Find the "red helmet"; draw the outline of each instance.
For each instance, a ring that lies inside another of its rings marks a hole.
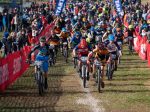
[[[81,39],[79,46],[82,48],[87,48],[88,45],[87,44],[86,39]]]

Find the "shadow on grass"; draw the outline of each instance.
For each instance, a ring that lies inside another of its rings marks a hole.
[[[123,89],[125,90],[119,89],[121,90],[117,89],[117,90],[110,89],[108,90],[104,90],[104,93],[107,92],[111,93],[109,92],[116,93],[137,93],[150,92],[150,90],[129,90]]]
[[[150,78],[140,77],[142,78],[131,77],[133,78],[119,78],[117,79],[115,78],[112,80],[117,81],[127,81],[134,80],[132,81],[145,80],[150,80]]]
[[[113,86],[115,87],[122,86],[124,87],[125,86],[146,86],[143,84],[136,84],[132,83],[128,84],[121,84],[117,83],[119,84],[110,83],[105,85],[110,86],[114,87]],[[150,86],[149,84],[148,86]]]

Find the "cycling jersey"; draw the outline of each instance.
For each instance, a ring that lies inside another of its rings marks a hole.
[[[80,43],[74,48],[76,52],[77,50],[79,57],[82,56],[87,56],[89,52],[89,50],[91,50],[88,44],[87,44],[85,39],[82,39]],[[82,44],[82,42],[83,42],[83,43]]]
[[[39,61],[43,61],[42,68],[44,72],[48,72],[48,61],[50,52],[49,47],[48,43],[47,45],[46,43],[45,46],[41,47],[43,46],[38,45],[33,48],[30,52],[28,56],[28,59],[31,59],[31,55],[35,50],[39,50],[39,52],[36,56],[36,60]]]
[[[58,36],[54,35],[55,36],[51,36],[50,39],[49,43],[52,45],[58,45],[59,44],[59,40],[60,40]]]

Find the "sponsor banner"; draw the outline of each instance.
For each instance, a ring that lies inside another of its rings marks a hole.
[[[57,0],[56,6],[55,15],[59,16],[62,12],[63,9],[65,5],[67,0]]]
[[[140,46],[140,42],[138,38],[136,36],[134,39],[134,49],[138,54]]]
[[[148,63],[148,67],[150,67],[150,44],[147,44],[147,57]]]
[[[114,0],[114,3],[117,11],[119,15],[123,16],[124,14],[123,9],[122,11],[122,7],[121,0]]]
[[[29,66],[25,61],[26,61],[27,55],[29,53],[30,49],[28,46],[26,46],[20,51],[18,51],[12,54],[10,54],[5,58],[0,60],[0,91],[4,91],[6,87],[16,80],[19,77],[24,73]]]
[[[140,44],[139,55],[142,60],[146,60],[147,58],[147,50],[146,37],[142,37],[141,42],[140,40]]]

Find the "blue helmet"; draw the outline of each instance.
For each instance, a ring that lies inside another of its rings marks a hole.
[[[90,31],[94,31],[95,30],[93,26],[92,28],[91,26]]]
[[[62,28],[62,32],[67,32],[66,28]]]
[[[112,34],[111,33],[108,37],[109,41],[114,41],[115,39],[114,35]]]

